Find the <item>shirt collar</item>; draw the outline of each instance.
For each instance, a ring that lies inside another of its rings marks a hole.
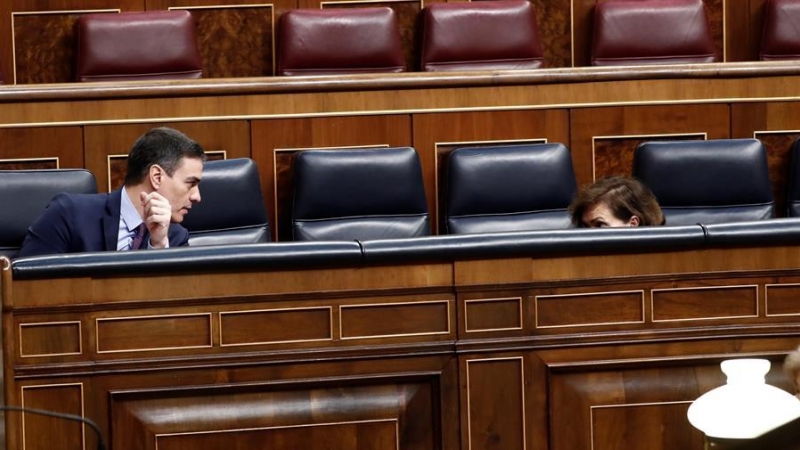
[[[143,221],[128,195],[126,190],[123,186],[122,190],[120,210],[120,215],[126,226],[129,232],[133,232]]]

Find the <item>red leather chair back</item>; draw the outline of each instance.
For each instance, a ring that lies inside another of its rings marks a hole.
[[[282,15],[279,22],[278,43],[278,75],[324,75],[370,73],[390,73],[405,72],[406,66],[403,55],[398,22],[394,11],[387,7],[377,8],[342,8],[322,10],[302,9],[290,10]]]
[[[77,59],[76,66],[76,81],[113,81],[202,78],[202,65],[196,39],[194,19],[187,10],[142,12],[90,14],[81,17],[76,24]]]
[[[764,24],[760,54],[760,59],[765,61],[774,60],[783,60],[800,59],[800,30],[798,26],[800,22],[800,1],[794,0],[768,0],[765,6]]]
[[[465,3],[439,3],[430,5],[423,10],[423,34],[421,68],[425,71],[492,70],[499,69],[533,69],[542,67],[543,63],[542,51],[536,19],[532,4],[528,0],[512,1],[497,0]]]
[[[705,63],[715,61],[714,45],[702,0],[664,0],[626,1],[609,1],[598,3],[595,8],[594,31],[591,63],[596,66],[656,64]]]

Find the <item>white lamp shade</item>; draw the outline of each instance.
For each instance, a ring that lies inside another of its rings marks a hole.
[[[727,376],[727,384],[712,390],[698,398],[689,408],[687,413],[689,422],[710,437],[730,439],[748,439],[757,437],[783,424],[800,416],[800,400],[787,392],[765,383],[765,376],[770,370],[770,361],[763,359],[736,359],[723,361],[721,365],[722,370]]]

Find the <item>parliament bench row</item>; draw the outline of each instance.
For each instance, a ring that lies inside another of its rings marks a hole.
[[[173,248],[160,251],[138,252],[98,252],[18,258],[10,263],[14,279],[40,279],[113,275],[139,275],[167,273],[200,272],[207,270],[278,270],[368,266],[524,257],[600,255],[673,251],[695,249],[758,246],[764,247],[800,244],[800,218],[785,218],[763,221],[700,225],[626,228],[546,230],[537,231],[424,237],[405,239],[304,242]]]
[[[293,241],[360,240],[417,237],[432,234],[419,154],[412,147],[391,148],[310,150],[299,152],[293,162],[290,212]],[[446,234],[469,234],[570,228],[569,206],[578,191],[569,149],[560,143],[489,146],[470,146],[454,149],[443,163],[446,182],[442,183],[441,201]],[[759,220],[775,217],[775,203],[771,191],[765,148],[757,138],[698,141],[655,141],[642,143],[635,152],[633,174],[652,189],[660,203],[668,225],[706,224]],[[270,241],[269,224],[255,162],[242,158],[206,162],[201,190],[202,199],[182,223],[190,232],[190,246],[245,244]],[[57,171],[0,171],[0,187],[7,202],[26,197],[23,209],[9,204],[6,210],[16,212],[0,221],[0,243],[6,256],[14,256],[30,226],[53,196],[61,192],[97,193],[94,175],[83,169],[66,169]],[[800,177],[791,177],[787,216],[796,216],[800,199]],[[800,158],[800,144],[794,144],[795,159]]]
[[[204,70],[191,12],[180,10],[84,15],[76,23],[75,80],[80,81],[109,81],[202,78]],[[322,10],[304,9],[291,10],[281,15],[277,29],[277,75],[319,75],[404,72],[415,68],[408,67],[396,15],[391,8],[335,8]],[[532,3],[521,0],[432,4],[422,10],[421,53],[416,58],[422,71],[536,69],[544,66],[544,52]],[[595,9],[591,57],[592,65],[682,64],[718,61],[702,0],[657,0],[647,2],[627,1],[599,2]],[[790,0],[770,0],[767,5],[760,60],[796,59],[800,56],[800,36],[792,25],[800,14],[800,5]],[[674,33],[676,27],[684,33]]]

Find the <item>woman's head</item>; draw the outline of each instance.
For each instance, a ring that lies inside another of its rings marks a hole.
[[[569,208],[573,226],[586,228],[603,227],[644,226],[665,225],[665,219],[656,199],[652,192],[640,182],[632,178],[620,177],[616,176],[602,179],[582,190],[573,201]]]

